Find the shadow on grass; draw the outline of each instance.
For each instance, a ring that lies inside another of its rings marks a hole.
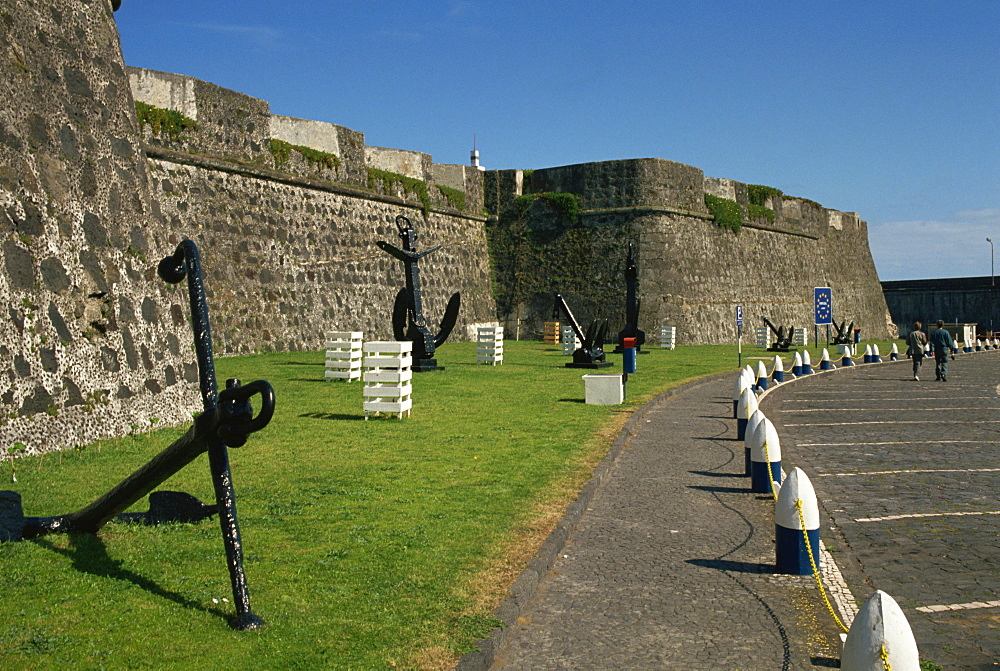
[[[573,398],[564,398],[562,399],[558,399],[558,402],[569,403],[578,403],[582,404],[585,403],[585,399]]]
[[[316,366],[325,367],[325,361],[321,361],[317,362],[313,361],[285,361],[283,362],[276,362],[272,365],[281,366],[288,366],[292,365],[301,366]]]
[[[113,559],[109,556],[102,540],[95,535],[80,533],[68,534],[70,547],[65,549],[56,547],[45,538],[36,538],[32,542],[72,560],[72,567],[80,572],[96,576],[129,582],[156,596],[173,602],[185,608],[212,614],[228,622],[230,615],[217,608],[209,608],[178,593],[165,589],[153,581],[132,571],[122,567],[122,561]]]
[[[697,566],[730,572],[737,572],[751,574],[765,574],[774,573],[774,566],[767,564],[717,559],[692,559],[685,562]]]
[[[353,415],[334,413],[311,412],[313,413],[304,413],[297,416],[304,417],[327,420],[364,420],[364,415]]]

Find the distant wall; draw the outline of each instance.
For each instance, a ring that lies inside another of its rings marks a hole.
[[[518,170],[487,173],[486,202],[498,216],[490,225],[494,266],[500,268],[499,309],[509,331],[539,336],[544,321],[552,319],[552,293],[562,292],[581,324],[593,318],[608,318],[614,334],[624,326],[624,266],[627,240],[634,240],[639,271],[640,325],[649,338],[660,325],[677,325],[680,343],[722,343],[735,341],[735,305],[742,305],[748,338],[767,316],[776,326],[812,327],[814,287],[832,286],[835,319],[854,321],[867,338],[895,335],[868,246],[866,224],[855,214],[829,210],[807,200],[777,196],[767,201],[775,221],[748,217],[748,185],[730,180],[707,178],[697,168],[655,158],[575,165],[532,171],[529,179]],[[745,217],[739,234],[717,227],[705,206],[705,192],[738,201]],[[541,197],[522,212],[514,200],[522,194],[573,193],[580,208],[578,223],[569,222]],[[524,237],[520,230],[535,231]]]
[[[913,322],[919,321],[926,326],[934,323],[939,319],[949,323],[975,323],[979,334],[1000,330],[1000,312],[997,308],[997,300],[1000,290],[993,277],[969,277],[919,280],[886,281],[881,283],[886,302],[894,320],[900,326],[901,332],[907,333],[911,330]]]

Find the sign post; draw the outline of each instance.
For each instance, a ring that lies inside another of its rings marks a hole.
[[[829,326],[832,322],[832,289],[828,287],[814,288],[815,335],[816,347],[819,348],[818,331],[818,325],[826,325],[829,339]]]
[[[736,321],[738,344],[738,367],[742,369],[742,344],[741,337],[743,321],[743,309],[741,305],[736,305]]]

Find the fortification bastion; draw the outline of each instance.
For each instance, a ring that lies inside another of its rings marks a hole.
[[[4,106],[0,113],[0,292],[8,308],[0,336],[0,350],[10,363],[0,382],[0,446],[34,452],[82,445],[95,439],[188,420],[200,408],[185,293],[158,280],[154,266],[186,237],[201,248],[216,350],[219,354],[320,349],[326,330],[361,330],[370,338],[391,338],[391,306],[403,279],[400,264],[374,246],[377,240],[395,241],[395,215],[405,214],[415,223],[423,248],[442,247],[422,262],[425,315],[437,321],[453,291],[462,292],[462,307],[454,337],[467,338],[478,324],[503,322],[510,336],[537,337],[552,311],[552,293],[562,291],[581,321],[600,315],[615,323],[624,319],[622,272],[628,240],[637,241],[642,327],[676,325],[681,343],[733,342],[732,307],[742,303],[750,327],[766,315],[777,323],[810,326],[812,286],[833,286],[836,316],[854,320],[873,337],[893,332],[868,248],[866,224],[855,214],[829,210],[807,200],[772,194],[755,204],[753,186],[709,177],[693,166],[652,158],[562,166],[537,170],[483,171],[473,166],[438,164],[424,152],[367,146],[362,132],[333,124],[271,114],[269,102],[182,75],[124,66],[110,0],[45,0],[0,10]],[[720,227],[706,194],[738,205],[740,233]]]

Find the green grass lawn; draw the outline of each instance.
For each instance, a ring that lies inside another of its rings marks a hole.
[[[504,590],[551,526],[553,514],[568,503],[608,447],[627,413],[658,393],[689,380],[736,368],[736,345],[656,349],[638,358],[638,373],[629,377],[627,403],[616,407],[585,405],[581,371],[563,367],[568,358],[552,345],[507,341],[503,366],[475,365],[475,343],[447,343],[437,354],[446,371],[415,374],[412,417],[363,419],[361,383],[323,382],[323,352],[280,353],[220,359],[216,363],[221,388],[224,378],[267,379],[276,389],[277,409],[272,423],[241,448],[230,450],[252,606],[268,625],[258,631],[234,632],[225,624],[234,611],[218,520],[158,527],[110,523],[97,535],[56,535],[0,546],[0,668],[267,668],[446,668],[498,623],[490,614]],[[187,428],[179,426],[93,444],[83,449],[18,460],[16,484],[5,462],[2,487],[21,492],[26,516],[45,516],[71,512],[90,502],[159,452]],[[214,504],[207,460],[203,455],[160,488],[182,490]],[[744,345],[744,364],[767,353]],[[608,354],[614,366],[601,372],[620,372],[621,356]]]

